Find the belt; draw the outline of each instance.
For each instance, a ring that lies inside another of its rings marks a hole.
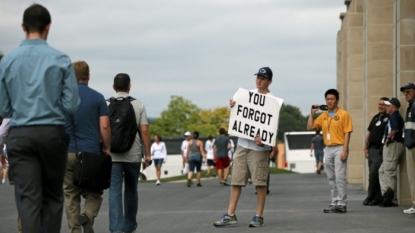
[[[337,144],[335,145],[327,145],[327,147],[334,147],[339,146],[343,146],[343,144]]]
[[[403,143],[403,141],[392,140],[388,140],[388,143],[393,143],[398,142],[399,143]]]
[[[22,128],[29,127],[27,128],[34,127],[58,127],[56,128],[64,127],[64,125],[58,125],[50,124],[46,124],[44,125],[30,125],[14,126],[9,127],[12,128]]]

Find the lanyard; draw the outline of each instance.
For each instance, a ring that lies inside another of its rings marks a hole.
[[[332,119],[336,116],[337,112],[337,110],[334,115],[332,116],[334,117],[330,117],[330,115],[328,111],[327,114],[327,123],[328,121],[327,125],[328,131],[330,134],[330,127]]]

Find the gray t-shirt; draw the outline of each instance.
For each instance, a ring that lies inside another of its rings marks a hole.
[[[215,139],[214,144],[216,147],[217,153],[217,157],[220,158],[224,158],[228,157],[228,145],[230,142],[228,137],[221,135]]]
[[[135,140],[130,150],[123,153],[113,153],[111,152],[112,161],[115,162],[140,162],[142,157],[142,152],[145,152],[144,148],[142,149],[143,145],[141,144],[141,140],[139,135],[137,131]],[[134,100],[130,103],[133,105],[134,111],[136,116],[137,126],[140,127],[140,125],[148,125],[148,121],[145,106],[138,100]],[[117,92],[114,96],[115,98],[124,97],[128,97],[129,95],[128,93],[122,92]],[[106,103],[109,104],[109,102]]]
[[[312,138],[311,143],[314,144],[314,150],[323,150],[325,146],[324,143],[323,137],[321,136],[316,136]]]

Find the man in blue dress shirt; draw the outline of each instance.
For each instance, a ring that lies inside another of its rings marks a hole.
[[[69,57],[61,52],[48,46],[46,42],[51,22],[51,16],[46,8],[37,4],[33,4],[24,11],[22,27],[26,35],[20,46],[5,56],[0,63],[0,116],[4,118],[12,118],[10,123],[11,129],[7,144],[11,173],[15,181],[15,200],[22,224],[23,232],[44,232],[60,232],[63,208],[63,184],[67,158],[67,153],[69,138],[65,130],[65,115],[74,113],[80,103],[75,74]]]

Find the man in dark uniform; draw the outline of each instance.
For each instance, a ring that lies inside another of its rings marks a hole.
[[[368,159],[369,173],[369,182],[368,193],[367,198],[363,201],[363,205],[371,205],[369,206],[379,205],[382,200],[382,197],[379,180],[379,175],[378,171],[383,161],[382,153],[383,147],[382,140],[385,128],[388,122],[388,116],[386,113],[386,106],[384,102],[390,99],[386,97],[382,97],[379,101],[378,106],[379,113],[374,116],[371,121],[368,128],[368,132],[366,137],[364,151],[364,156]]]

